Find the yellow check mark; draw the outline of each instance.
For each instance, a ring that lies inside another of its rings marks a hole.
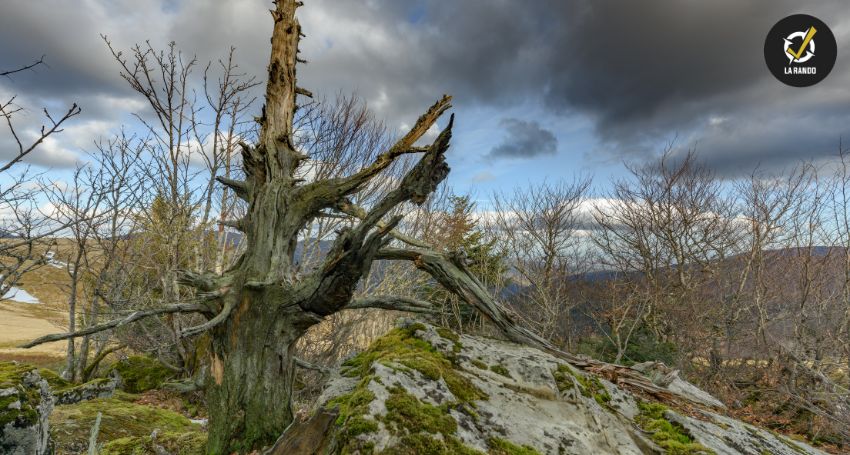
[[[812,26],[808,31],[800,47],[796,52],[789,48],[785,51],[796,59],[800,59],[814,35],[815,35],[816,31],[815,27]]]

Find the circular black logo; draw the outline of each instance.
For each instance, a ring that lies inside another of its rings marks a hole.
[[[798,14],[786,17],[773,26],[766,38],[764,46],[765,61],[771,73],[780,81],[790,86],[805,87],[813,85],[824,79],[831,71],[835,63],[837,55],[837,47],[834,35],[824,22],[810,15]]]

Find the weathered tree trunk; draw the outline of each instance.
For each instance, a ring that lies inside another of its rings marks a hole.
[[[295,310],[281,311],[280,304],[287,290],[281,288],[273,291],[244,292],[244,297],[229,320],[218,330],[213,342],[207,398],[210,416],[209,440],[207,451],[211,454],[226,454],[272,445],[292,420],[291,391],[294,370],[293,366],[292,349],[296,340],[313,321],[307,321],[296,304]]]
[[[302,156],[293,149],[291,137],[295,103],[295,67],[300,28],[295,17],[296,2],[280,0],[273,11],[274,25],[266,97],[261,124],[260,142],[253,148],[243,144],[243,158],[247,179],[237,185],[250,206],[246,218],[234,224],[245,233],[247,249],[234,269],[225,274],[233,283],[222,299],[224,320],[213,331],[207,398],[210,416],[210,428],[207,452],[211,454],[241,453],[272,445],[292,420],[291,398],[294,367],[292,353],[294,343],[317,318],[308,316],[299,305],[298,293],[290,281],[291,261],[298,233],[309,218],[293,197],[295,183],[291,177]]]

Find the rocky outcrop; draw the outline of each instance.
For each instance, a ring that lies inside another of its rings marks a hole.
[[[478,337],[459,335],[442,328],[408,323],[376,341],[369,349],[345,363],[338,375],[332,378],[312,419],[292,425],[277,443],[273,453],[290,453],[303,446],[322,449],[304,453],[540,454],[770,454],[791,455],[824,453],[807,445],[725,416],[720,402],[661,365],[640,365],[652,382],[670,393],[671,403],[660,403],[654,398],[576,368],[555,357],[534,348]]]
[[[63,379],[53,372],[12,361],[14,362],[0,362],[0,453],[15,455],[38,455],[51,453],[51,444],[49,426],[49,419],[55,405],[71,404],[94,399],[111,397],[121,384],[120,376],[114,375],[107,378],[99,378],[84,384],[75,385]]]
[[[107,378],[98,378],[86,383],[74,386],[70,386],[53,390],[55,404],[60,405],[71,404],[98,398],[107,398],[112,397],[116,389],[121,386],[121,378],[117,375],[113,375]]]
[[[54,401],[48,382],[41,376],[36,368],[14,362],[0,363],[0,453],[12,455],[40,455],[49,453],[49,429],[48,418],[54,406]]]

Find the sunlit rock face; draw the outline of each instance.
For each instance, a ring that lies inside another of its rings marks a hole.
[[[293,453],[305,444],[324,453],[565,454],[646,454],[650,453],[705,454],[822,454],[818,449],[725,416],[720,402],[672,373],[662,383],[676,398],[676,403],[661,403],[618,386],[537,349],[486,338],[464,335],[428,325],[407,322],[374,343],[369,349],[346,362],[329,383],[312,418],[292,426],[278,442],[273,453]],[[658,375],[663,366],[643,365],[647,374]]]

